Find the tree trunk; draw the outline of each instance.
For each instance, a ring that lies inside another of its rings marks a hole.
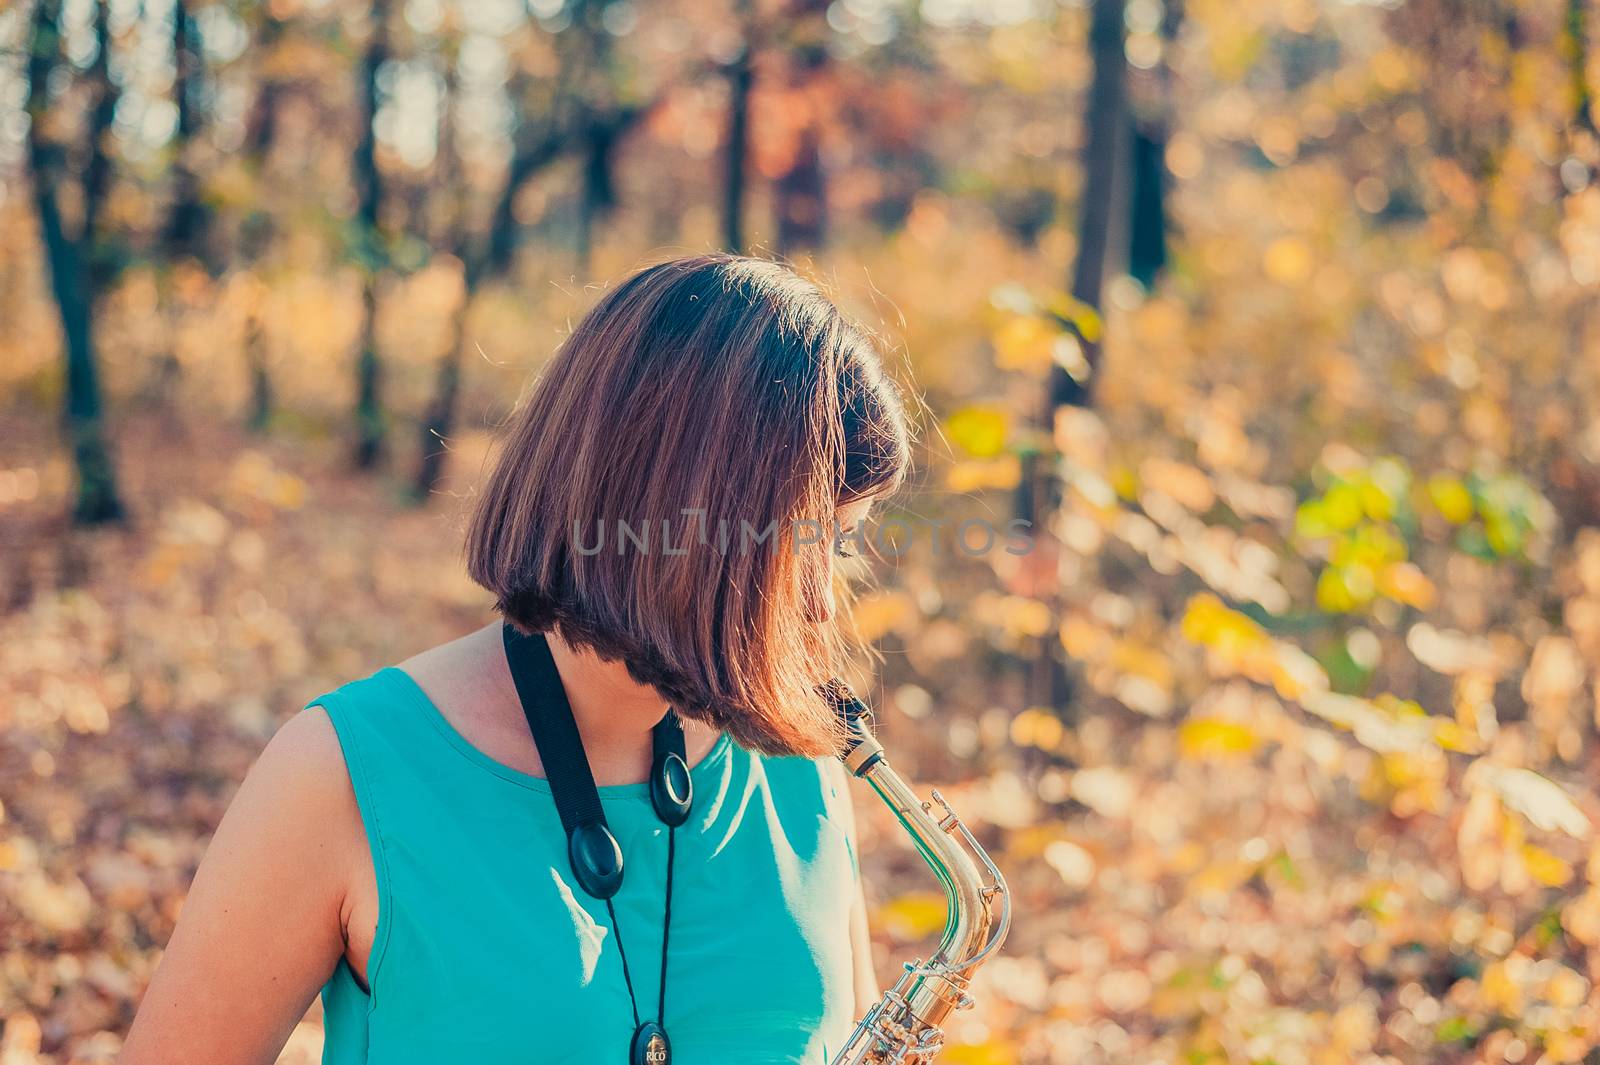
[[[821,160],[820,131],[816,123],[808,125],[799,132],[799,144],[793,164],[776,182],[774,190],[777,206],[776,246],[781,255],[789,256],[799,251],[821,248],[826,239],[826,181]]]
[[[259,433],[265,431],[271,420],[273,409],[273,386],[268,364],[263,310],[259,303],[263,296],[256,294],[257,305],[250,309],[247,316],[245,345],[247,361],[250,373],[250,405],[246,424],[250,431]]]
[[[66,176],[62,148],[47,136],[48,83],[60,60],[59,0],[37,0],[31,27],[27,101],[29,119],[27,146],[36,210],[65,342],[66,384],[63,422],[76,473],[73,520],[81,525],[120,520],[126,515],[118,494],[115,468],[106,438],[93,329],[96,282],[96,230],[101,201],[111,175],[105,142],[116,101],[108,72],[109,35],[107,0],[101,0],[96,8],[95,29],[99,52],[89,71],[97,92],[89,121],[90,153],[83,184],[83,230],[75,237],[66,231],[56,191]]]
[[[1129,251],[1129,274],[1147,290],[1151,289],[1166,262],[1165,186],[1167,178],[1164,162],[1166,130],[1160,123],[1153,123],[1135,125],[1133,131],[1131,209]]]
[[[743,255],[745,248],[743,220],[749,140],[749,102],[753,81],[753,43],[748,9],[750,0],[743,0],[740,6],[744,36],[739,52],[728,65],[729,105],[726,135],[723,213],[724,248],[731,253]]]
[[[463,266],[463,291],[452,320],[452,340],[438,367],[433,394],[423,414],[419,445],[420,462],[412,486],[412,502],[425,503],[443,479],[460,384],[468,319],[482,270],[483,254],[469,238],[465,168],[460,149],[454,113],[459,101],[458,59],[459,39],[453,39],[442,49],[443,77],[445,95],[438,132],[438,163],[432,184],[435,192],[446,200],[438,241],[453,249]]]
[[[270,208],[261,202],[266,185],[264,177],[277,131],[278,107],[285,88],[274,71],[277,50],[284,24],[272,14],[270,5],[263,5],[258,16],[263,20],[257,34],[256,50],[263,65],[258,74],[259,87],[246,122],[244,152],[256,191],[253,206],[240,224],[239,244],[241,257],[252,271],[258,271],[274,240],[276,226]],[[247,325],[246,352],[251,381],[251,395],[247,426],[252,432],[263,432],[271,422],[274,401],[264,307],[268,286],[257,276]]]
[[[195,103],[199,64],[189,6],[192,0],[173,0],[173,56],[174,72],[173,95],[177,118],[174,137],[172,174],[173,194],[166,235],[170,261],[186,257],[203,258],[201,243],[204,227],[204,209],[192,158],[192,147],[199,128],[199,111]]]
[[[378,278],[375,271],[369,271],[364,278],[362,290],[362,321],[357,369],[357,401],[356,412],[357,444],[354,459],[358,469],[376,468],[383,456],[386,426],[384,412],[381,404],[382,368],[377,352],[376,327]]]
[[[1099,315],[1113,240],[1112,221],[1118,215],[1119,188],[1126,183],[1127,119],[1124,0],[1094,0],[1088,42],[1094,69],[1086,103],[1083,160],[1084,180],[1079,202],[1078,251],[1072,278],[1071,295]],[[1042,427],[1047,439],[1053,439],[1057,411],[1066,406],[1090,406],[1100,366],[1102,329],[1077,331],[1090,372],[1081,382],[1058,363],[1052,365]],[[1066,713],[1071,701],[1072,681],[1061,660],[1059,642],[1053,636],[1041,639],[1028,681],[1032,703]],[[1054,545],[1049,522],[1059,506],[1060,480],[1054,463],[1045,462],[1035,453],[1024,464],[1024,489],[1030,496],[1031,519],[1041,526],[1039,543]],[[1051,588],[1046,597],[1059,599],[1060,588]]]
[[[273,14],[271,4],[263,4],[259,12],[261,23],[256,37],[255,51],[262,64],[255,75],[259,87],[246,123],[245,148],[248,159],[258,173],[276,139],[279,102],[284,92],[285,85],[276,72],[276,55],[284,30],[284,23]]]
[[[519,143],[524,138],[515,138],[516,144],[506,177],[491,213],[489,228],[485,237],[482,270],[483,277],[502,276],[510,270],[516,253],[521,228],[514,212],[517,196],[529,180],[560,158],[565,146],[567,130],[553,123],[543,136],[526,138],[527,144]]]
[[[595,226],[612,212],[618,202],[613,171],[615,150],[627,123],[621,115],[596,116],[589,123],[585,137],[578,221],[577,257],[579,276],[586,276],[589,271]]]
[[[425,502],[443,478],[447,436],[452,432],[455,409],[458,400],[467,334],[467,322],[473,300],[485,280],[505,274],[513,264],[520,227],[515,215],[516,196],[530,179],[559,158],[565,146],[567,131],[554,113],[542,132],[531,131],[520,116],[521,93],[512,92],[519,114],[512,134],[513,154],[491,212],[488,228],[476,240],[467,236],[464,218],[457,216],[458,234],[457,243],[463,263],[463,295],[455,317],[452,342],[438,368],[433,394],[422,418],[419,469],[411,487],[414,500]]]
[[[1089,42],[1093,63],[1093,75],[1087,102],[1083,157],[1084,183],[1079,205],[1078,251],[1072,281],[1071,295],[1097,312],[1101,310],[1103,286],[1109,263],[1115,202],[1126,173],[1127,130],[1128,122],[1124,44],[1124,0],[1093,0]],[[1080,337],[1090,374],[1081,383],[1058,364],[1051,369],[1049,426],[1053,425],[1055,408],[1068,405],[1090,406],[1100,363],[1101,345],[1098,338]]]
[[[511,95],[515,112],[511,136],[513,153],[491,211],[487,229],[475,238],[468,238],[463,213],[458,212],[454,240],[463,263],[463,296],[455,315],[452,342],[438,368],[433,394],[422,418],[420,460],[412,488],[413,499],[424,502],[442,481],[469,338],[467,324],[474,298],[486,281],[506,274],[513,265],[520,229],[515,210],[516,198],[527,182],[579,144],[583,150],[577,242],[579,270],[587,272],[594,224],[615,205],[614,157],[617,146],[636,123],[644,119],[665,96],[646,103],[598,111],[574,102],[569,107],[568,86],[574,75],[572,53],[563,52],[549,111],[537,127],[529,123],[522,111],[524,98],[514,73]],[[588,28],[588,41],[597,66],[602,63],[608,46],[606,32],[589,23],[597,9],[580,3],[573,21]],[[442,130],[440,144],[454,152],[453,129]],[[447,76],[447,93],[453,97],[453,81]]]
[[[165,327],[166,342],[158,357],[147,392],[158,403],[169,404],[173,389],[183,374],[175,349],[183,316],[174,291],[175,272],[184,259],[204,260],[202,244],[205,225],[205,211],[192,158],[194,140],[198,130],[199,112],[195,100],[199,61],[189,0],[173,0],[171,18],[172,59],[174,76],[172,94],[177,116],[172,144],[171,201],[163,230],[164,254],[155,275],[158,313]]]
[[[418,502],[425,501],[443,480],[448,449],[447,442],[453,430],[453,420],[459,394],[464,349],[468,341],[467,325],[473,294],[470,288],[463,292],[461,302],[454,316],[453,339],[439,366],[433,395],[424,414],[421,430],[421,456],[418,473],[413,485],[413,495]]]
[[[1128,272],[1147,290],[1151,290],[1167,261],[1168,243],[1167,192],[1171,177],[1164,161],[1176,103],[1171,57],[1183,16],[1182,0],[1166,0],[1161,26],[1163,45],[1162,57],[1154,69],[1134,77],[1130,99],[1132,122],[1132,146],[1131,215],[1129,221]]]
[[[372,0],[369,35],[361,63],[361,112],[358,141],[353,158],[353,176],[357,194],[357,223],[358,259],[362,268],[362,320],[357,368],[356,442],[354,460],[358,468],[371,469],[380,463],[384,450],[385,420],[381,396],[382,376],[376,338],[377,288],[386,257],[378,224],[383,191],[382,178],[376,159],[375,120],[379,105],[378,72],[389,57],[388,0]]]
[[[790,89],[806,112],[800,118],[796,149],[789,168],[775,181],[773,190],[776,213],[776,251],[785,257],[801,250],[820,248],[825,243],[827,228],[827,185],[821,152],[824,117],[816,104],[828,72],[829,56],[827,46],[831,31],[826,18],[827,0],[797,0],[791,25],[794,41],[791,51]]]
[[[1593,95],[1588,80],[1588,36],[1587,13],[1591,0],[1567,0],[1564,41],[1569,66],[1572,98],[1573,122],[1575,126],[1593,133],[1597,132],[1593,109]]]

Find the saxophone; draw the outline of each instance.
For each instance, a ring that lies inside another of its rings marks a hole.
[[[948,906],[946,924],[939,945],[926,962],[919,959],[905,964],[900,980],[864,1015],[831,1065],[930,1065],[943,1045],[943,1022],[950,1013],[974,1004],[967,987],[974,971],[1003,943],[1010,925],[1010,895],[1003,877],[987,853],[937,790],[931,792],[933,802],[921,801],[888,762],[881,746],[871,734],[871,712],[837,677],[820,689],[849,727],[849,739],[840,757],[853,775],[866,781],[891,809],[945,890]]]

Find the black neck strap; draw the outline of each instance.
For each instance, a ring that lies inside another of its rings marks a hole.
[[[664,1016],[676,828],[688,818],[692,803],[692,782],[685,758],[685,742],[680,721],[670,707],[652,730],[653,761],[648,787],[656,814],[668,827],[667,875],[663,904],[662,944],[656,1020],[642,1020],[612,899],[622,885],[623,859],[620,846],[609,829],[585,750],[545,635],[524,636],[506,621],[501,629],[508,663],[568,840],[568,855],[573,874],[587,894],[604,902],[612,926],[635,1025],[629,1049],[629,1065],[670,1065],[671,1049],[664,1026]]]
[[[545,635],[524,635],[508,622],[501,623],[508,664],[565,832],[573,872],[586,892],[597,899],[610,899],[621,886],[622,853],[607,824],[599,795],[573,714]],[[692,782],[686,766],[684,733],[677,715],[670,707],[652,731],[653,760],[649,783],[651,799],[658,817],[672,828],[686,821],[692,805]]]

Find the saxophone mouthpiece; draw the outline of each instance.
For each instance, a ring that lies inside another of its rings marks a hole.
[[[834,676],[816,689],[829,702],[846,726],[847,738],[839,756],[854,775],[863,776],[883,761],[883,750],[871,733],[872,715],[870,709],[859,699],[842,679]]]
[[[868,707],[859,699],[842,679],[834,677],[818,687],[818,691],[833,707],[846,724],[852,728],[857,728],[862,715],[871,716]]]

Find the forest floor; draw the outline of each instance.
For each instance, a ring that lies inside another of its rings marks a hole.
[[[116,427],[116,462],[128,520],[120,526],[74,530],[68,521],[70,477],[51,420],[13,410],[0,420],[0,709],[0,928],[0,1060],[7,1064],[111,1062],[176,918],[189,880],[234,790],[273,731],[314,695],[480,626],[492,617],[491,598],[463,575],[459,555],[462,491],[452,480],[423,508],[409,504],[405,476],[351,471],[344,441],[321,433],[254,435],[224,424],[152,414],[126,416]],[[868,859],[875,898],[899,898],[901,937],[923,940],[943,924],[942,897],[929,894],[935,883],[903,844],[890,856]],[[320,1003],[285,1048],[282,1065],[305,1065],[320,1059]],[[475,475],[479,455],[457,443],[450,473]],[[891,822],[869,806],[862,816],[866,848]],[[909,895],[882,880],[890,865],[908,879]],[[883,955],[894,946],[880,942],[880,971],[899,966]]]
[[[1600,935],[1599,851],[1533,847],[1479,799],[1456,803],[1462,774],[1406,777],[1408,761],[1380,758],[1242,682],[1223,691],[1249,709],[1251,726],[1106,715],[1063,724],[1034,712],[998,724],[1008,763],[979,772],[949,753],[957,730],[994,732],[994,707],[941,706],[923,720],[887,714],[901,764],[920,792],[938,785],[991,849],[1011,880],[1018,915],[1005,951],[978,974],[978,1008],[952,1021],[946,1065],[1126,1062],[1578,1061],[1595,1046],[1594,944]],[[12,411],[0,424],[0,929],[0,1061],[7,1065],[110,1063],[177,916],[187,884],[232,793],[273,730],[315,695],[487,622],[492,604],[461,572],[459,524],[486,442],[469,436],[456,446],[450,480],[427,508],[409,506],[402,475],[351,472],[343,439],[302,425],[259,436],[191,417],[130,415],[117,424],[117,463],[130,516],[124,526],[84,531],[66,524],[68,474],[51,420]],[[888,814],[863,787],[856,795],[879,975],[886,983],[944,927],[943,897]],[[315,1006],[285,1048],[284,1065],[318,1059],[321,1027]],[[1467,888],[1461,869],[1472,863],[1500,882]],[[1514,850],[1520,879],[1496,872]]]

